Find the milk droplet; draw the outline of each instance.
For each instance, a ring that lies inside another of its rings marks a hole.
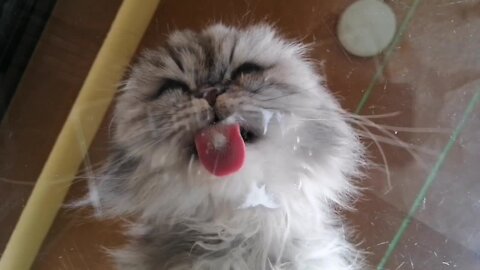
[[[227,139],[224,134],[216,132],[216,133],[213,134],[213,148],[217,150],[218,150],[224,147],[227,143]]]
[[[297,186],[298,190],[300,190],[302,188],[303,182],[300,180],[299,179]]]
[[[194,155],[191,155],[191,157],[189,161],[188,168],[188,172],[192,172],[191,171],[195,157]]]
[[[261,110],[262,114],[263,125],[264,127],[263,134],[265,135],[267,132],[269,123],[271,120],[273,116],[273,113],[271,111],[265,110]]]

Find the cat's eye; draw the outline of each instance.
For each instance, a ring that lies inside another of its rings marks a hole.
[[[231,79],[234,80],[238,78],[243,75],[257,73],[262,71],[264,69],[263,68],[256,64],[249,62],[248,62],[241,65],[232,72]]]
[[[169,91],[178,90],[182,90],[180,91],[186,92],[190,89],[186,83],[176,80],[170,79],[166,79],[156,93],[154,97],[155,98],[156,98]]]

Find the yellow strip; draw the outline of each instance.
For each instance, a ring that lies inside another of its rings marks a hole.
[[[88,148],[98,129],[115,93],[116,87],[135,52],[155,12],[160,0],[124,0],[120,8],[108,34],[97,56],[62,129],[17,224],[0,261],[0,270],[25,270],[30,268],[53,221],[62,203]]]

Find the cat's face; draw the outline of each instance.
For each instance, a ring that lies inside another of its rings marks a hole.
[[[214,179],[219,182],[242,182],[224,196],[241,197],[245,195],[239,186],[248,186],[253,181],[273,186],[277,183],[284,189],[292,188],[298,184],[298,174],[308,174],[320,167],[329,169],[335,167],[339,172],[353,170],[359,144],[340,114],[338,104],[324,88],[320,77],[316,75],[311,64],[304,59],[305,47],[281,39],[272,28],[263,25],[240,29],[215,25],[199,33],[188,31],[176,32],[171,35],[163,48],[146,52],[134,67],[117,103],[115,119],[116,129],[114,141],[129,157],[140,159],[154,170],[158,169],[173,175],[182,175],[175,181],[197,183]],[[238,123],[242,130],[242,135],[246,145],[246,163],[240,171],[224,180],[218,180],[203,169],[195,153],[194,137],[201,129],[225,121]],[[340,183],[328,183],[328,178],[325,183],[318,183],[326,188],[341,189]]]

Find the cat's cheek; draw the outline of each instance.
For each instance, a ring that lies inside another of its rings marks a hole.
[[[133,122],[132,120],[132,122],[122,123],[117,124],[114,136],[114,141],[120,145],[129,146],[138,143],[142,133],[144,133],[145,125],[145,124],[140,121]]]
[[[236,93],[227,93],[219,96],[216,101],[215,108],[215,112],[218,116],[219,118],[223,119],[228,117],[240,111],[242,104],[248,104],[248,100],[246,96],[239,94],[238,92]]]

